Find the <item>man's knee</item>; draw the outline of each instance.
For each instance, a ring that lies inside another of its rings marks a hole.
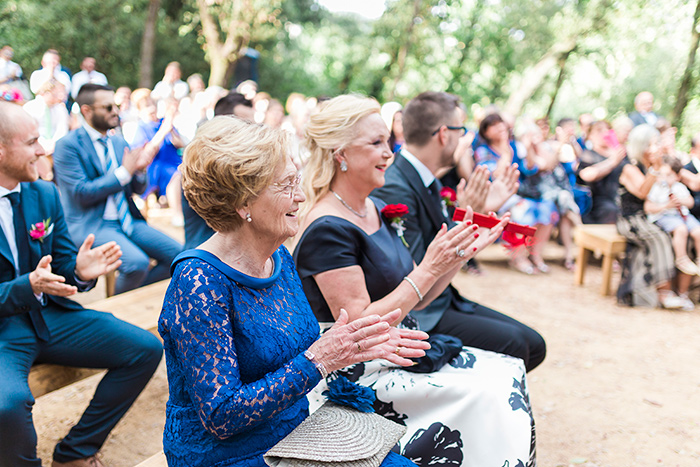
[[[9,429],[13,430],[25,423],[34,403],[34,399],[28,386],[22,387],[11,388],[7,391],[0,392],[0,430]]]
[[[120,273],[125,274],[133,274],[142,273],[145,275],[150,265],[150,258],[143,252],[139,250],[138,252],[134,252],[126,257],[122,257],[122,264],[119,269]]]

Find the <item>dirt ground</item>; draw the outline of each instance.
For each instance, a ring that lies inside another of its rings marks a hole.
[[[483,276],[459,274],[454,283],[466,296],[512,316],[532,326],[545,336],[549,352],[544,363],[528,375],[530,394],[537,425],[538,465],[542,467],[700,466],[700,307],[692,312],[672,312],[660,310],[619,307],[613,297],[599,296],[601,275],[599,266],[589,265],[584,286],[574,286],[572,273],[561,267],[562,248],[551,242],[544,253],[552,266],[550,275],[527,276],[507,268],[504,248],[495,245],[480,254]],[[110,466],[133,466],[160,450],[167,388],[164,363],[130,411],[115,429],[102,450],[104,462]],[[33,409],[39,438],[39,453],[48,467],[54,445],[78,419],[100,378],[96,376],[40,398]],[[620,276],[615,273],[613,288]]]

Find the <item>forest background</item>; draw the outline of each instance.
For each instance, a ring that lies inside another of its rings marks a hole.
[[[393,100],[403,103],[423,90],[446,90],[461,96],[471,114],[492,103],[513,114],[555,120],[593,111],[595,118],[609,118],[633,110],[634,95],[646,89],[656,97],[655,110],[670,119],[680,130],[679,148],[687,149],[691,135],[700,130],[700,99],[697,81],[700,66],[695,58],[700,40],[700,1],[666,0],[386,0],[386,11],[376,20],[353,14],[333,13],[312,0],[0,0],[0,45],[11,45],[26,75],[39,68],[42,52],[51,47],[61,52],[62,64],[76,73],[84,56],[93,56],[113,86],[152,87],[170,60],[180,61],[184,77],[198,71],[210,85],[233,86],[236,63],[251,48],[258,52],[259,89],[282,101],[293,91],[312,96],[357,92],[375,97],[382,102]]]

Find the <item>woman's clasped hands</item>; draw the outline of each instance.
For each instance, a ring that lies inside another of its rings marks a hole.
[[[415,363],[410,359],[425,356],[425,350],[430,349],[430,344],[425,341],[428,337],[427,333],[421,331],[391,327],[401,317],[401,310],[397,309],[383,316],[375,315],[367,316],[348,323],[348,313],[342,308],[335,324],[308,349],[315,355],[315,359],[324,366],[329,373],[357,363],[377,359],[383,359],[401,366],[411,366]]]

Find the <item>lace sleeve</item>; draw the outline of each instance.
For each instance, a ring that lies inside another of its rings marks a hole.
[[[171,310],[165,326],[183,370],[185,382],[200,419],[206,429],[219,439],[224,439],[264,422],[295,403],[315,386],[320,380],[320,374],[309,360],[300,354],[277,370],[266,374],[262,379],[244,384],[241,380],[237,352],[229,315],[232,282],[201,265],[193,266],[189,263],[177,269],[172,295],[163,308]]]

